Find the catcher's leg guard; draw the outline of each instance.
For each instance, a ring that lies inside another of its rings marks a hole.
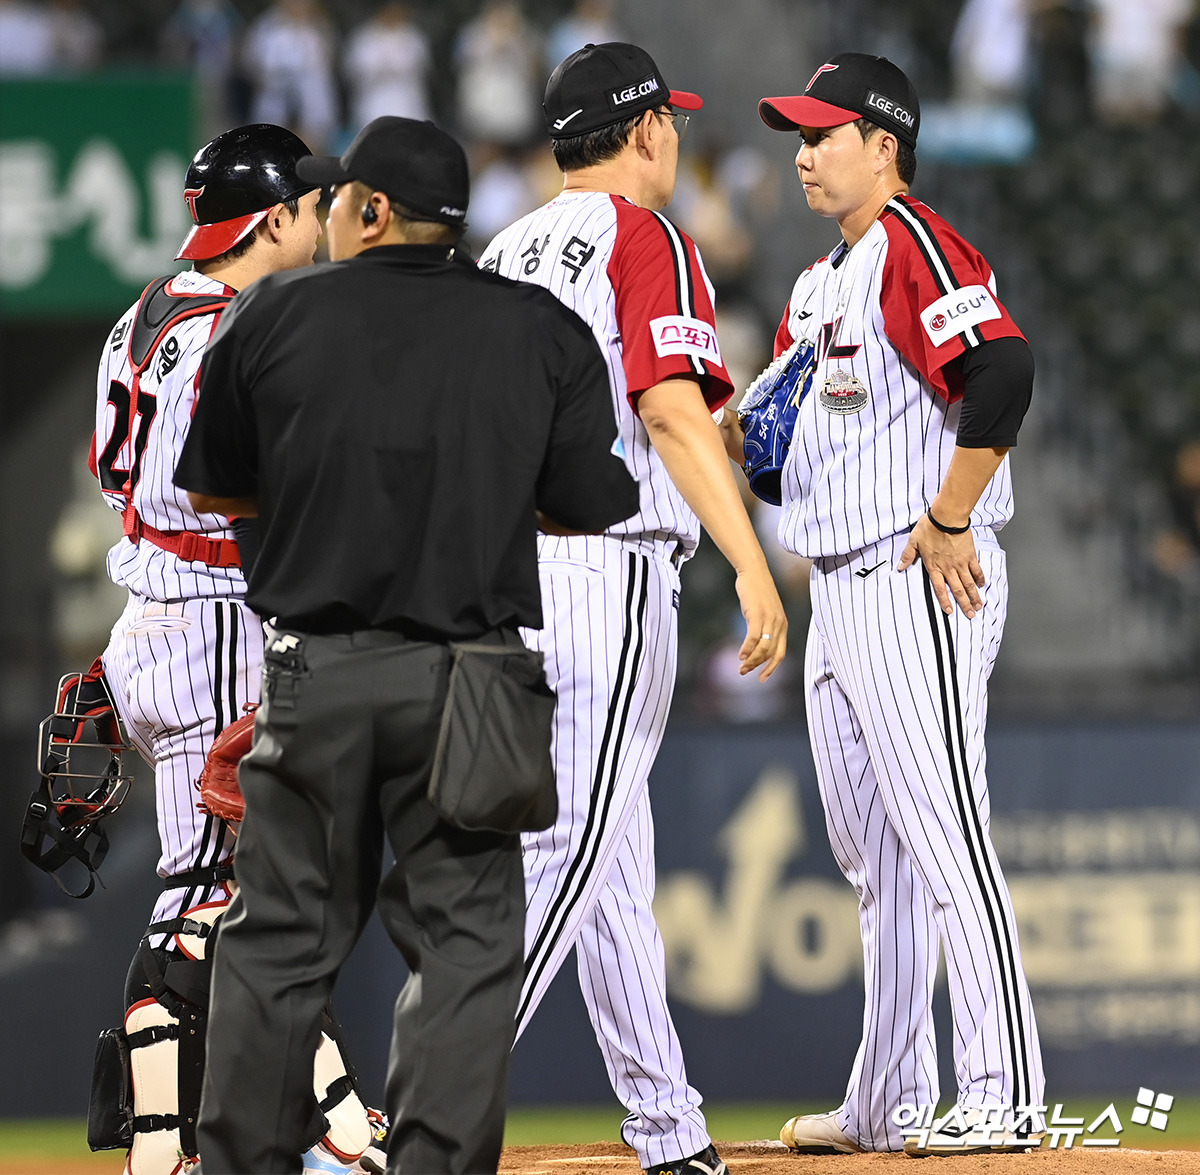
[[[207,945],[229,901],[223,900],[190,908],[180,918],[151,925],[135,957],[127,985],[126,1038],[129,1052],[133,1101],[132,1140],[124,1175],[177,1175],[195,1165],[197,1152],[196,1129],[204,1069],[204,1055],[211,960],[206,958]],[[150,948],[149,939],[167,933],[173,935],[169,948]]]
[[[125,1175],[171,1175],[188,1169],[195,1161],[195,1117],[197,1106],[181,1106],[180,1059],[181,1021],[152,997],[134,1004],[126,1013],[125,1029],[130,1045],[133,1096],[134,1100],[133,1141],[125,1166]],[[190,1135],[190,1146],[183,1139],[185,1125]]]
[[[178,1175],[196,1163],[196,1126],[202,1086],[211,965],[209,946],[229,902],[225,899],[195,906],[176,919],[149,927],[126,981],[128,1010],[125,1025],[130,1060],[133,1100],[133,1140],[124,1175]],[[328,1007],[322,1016],[322,1032],[314,1066],[315,1105],[308,1147],[320,1143],[346,1165],[357,1162],[376,1139],[378,1125],[362,1102],[355,1075],[345,1059],[339,1028]],[[165,933],[173,934],[169,949],[150,948],[147,940]]]
[[[323,1014],[322,1032],[314,1064],[314,1091],[325,1120],[326,1131],[319,1141],[333,1154],[347,1164],[355,1163],[374,1141],[376,1127],[360,1097],[356,1077],[343,1052],[339,1027],[328,1006]]]

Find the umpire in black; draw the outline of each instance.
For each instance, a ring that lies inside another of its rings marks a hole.
[[[375,903],[413,974],[397,1000],[388,1080],[389,1172],[495,1172],[501,1147],[514,1019],[522,979],[524,894],[518,835],[462,831],[441,819],[425,795],[448,681],[449,641],[519,644],[518,627],[542,624],[534,538],[538,525],[594,533],[637,511],[637,489],[618,456],[606,366],[588,327],[547,292],[478,270],[459,248],[468,199],[468,166],[459,144],[431,123],[383,117],[366,126],[341,159],[303,160],[305,180],[334,187],[328,230],[332,265],[264,278],[234,300],[209,345],[193,422],[175,477],[200,509],[261,517],[262,546],[248,583],[248,602],[268,623],[263,690],[254,743],[239,772],[248,807],[235,858],[239,890],[226,916],[216,957],[199,1144],[206,1175],[300,1172],[320,1012]],[[383,835],[397,860],[380,884]]]

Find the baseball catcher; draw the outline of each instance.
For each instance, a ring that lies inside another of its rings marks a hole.
[[[121,516],[123,536],[108,553],[108,573],[130,596],[101,659],[108,698],[136,750],[154,767],[162,888],[126,980],[124,1023],[101,1037],[88,1138],[94,1149],[130,1147],[126,1175],[178,1175],[197,1161],[196,1123],[204,1066],[209,980],[216,929],[231,896],[236,828],[214,809],[197,810],[195,786],[213,744],[258,697],[262,658],[262,624],[245,602],[245,572],[252,559],[253,521],[194,509],[170,480],[192,420],[204,348],[234,296],[266,275],[310,265],[322,228],[316,213],[320,192],[296,174],[296,161],[310,153],[302,140],[282,127],[260,124],[229,130],[199,150],[186,171],[182,195],[194,222],[176,257],[192,267],[153,281],[110,331],[96,375],[96,428],[89,464],[107,504]],[[327,1015],[310,1107],[295,1111],[312,1119],[305,1171],[354,1171],[375,1131],[337,1048],[335,1028]],[[28,827],[29,851],[98,865],[104,844],[89,830],[112,804],[113,783],[94,788],[105,801],[93,815],[86,804],[45,808],[50,824]],[[78,692],[85,703],[94,684],[85,674]],[[236,774],[236,758],[225,759],[225,775]]]

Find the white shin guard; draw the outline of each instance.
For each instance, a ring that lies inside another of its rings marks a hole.
[[[314,1091],[328,1124],[328,1130],[321,1141],[330,1152],[347,1164],[356,1162],[373,1142],[374,1127],[347,1071],[345,1062],[337,1042],[323,1031],[315,1058],[314,1075]]]
[[[125,1175],[178,1175],[194,1166],[195,1157],[185,1154],[181,1144],[178,1077],[180,1021],[153,998],[138,1002],[126,1012],[124,1027],[130,1042],[130,1059],[134,1112],[134,1136],[124,1169]]]
[[[187,1154],[181,1139],[181,1126],[187,1125],[186,1135],[193,1138],[200,1091],[196,1087],[193,1105],[180,1106],[180,1033],[205,1030],[206,1009],[197,1009],[198,1023],[184,1028],[168,1006],[151,997],[134,1004],[126,1013],[125,1028],[129,1040],[134,1112],[134,1137],[123,1175],[182,1175],[196,1165],[196,1156]],[[321,1142],[333,1156],[348,1165],[355,1163],[375,1141],[376,1126],[359,1096],[336,1038],[323,1030],[315,1058],[313,1083],[315,1096],[328,1125]],[[182,913],[173,946],[188,960],[200,962],[206,959],[220,919],[229,904],[227,900],[201,904]]]

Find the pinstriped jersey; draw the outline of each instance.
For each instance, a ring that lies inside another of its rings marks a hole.
[[[774,343],[777,356],[799,337],[815,343],[817,359],[811,389],[800,408],[782,479],[784,507],[779,526],[780,542],[789,550],[811,557],[847,554],[911,528],[939,491],[954,451],[961,412],[962,374],[956,358],[987,340],[1022,334],[997,298],[993,272],[983,257],[925,204],[897,195],[853,249],[842,243],[799,276]],[[1011,517],[1013,504],[1007,456],[973,510],[972,525],[999,528]]]
[[[696,379],[709,406],[714,410],[727,400],[733,389],[722,361],[715,328],[713,290],[693,241],[667,218],[609,193],[565,192],[498,234],[484,252],[479,265],[510,278],[542,285],[589,324],[607,362],[621,444],[627,466],[640,485],[640,511],[608,532],[613,534],[678,540],[689,555],[699,542],[699,522],[671,480],[636,412],[637,395],[662,380],[686,375]]]
[[[127,507],[122,485],[131,484],[133,505],[142,522],[163,532],[200,532],[214,539],[235,538],[224,515],[194,512],[184,491],[174,486],[173,475],[192,416],[203,353],[220,316],[220,309],[185,319],[164,335],[141,377],[139,393],[133,401],[133,365],[129,348],[140,300],[117,322],[106,343],[98,370],[96,420],[90,463],[107,503],[120,513]],[[239,567],[211,567],[199,562],[184,561],[144,539],[137,544],[124,537],[108,552],[107,567],[111,580],[138,595],[163,602],[245,594],[245,582]],[[189,270],[172,278],[167,290],[181,294],[234,294],[225,284]]]

